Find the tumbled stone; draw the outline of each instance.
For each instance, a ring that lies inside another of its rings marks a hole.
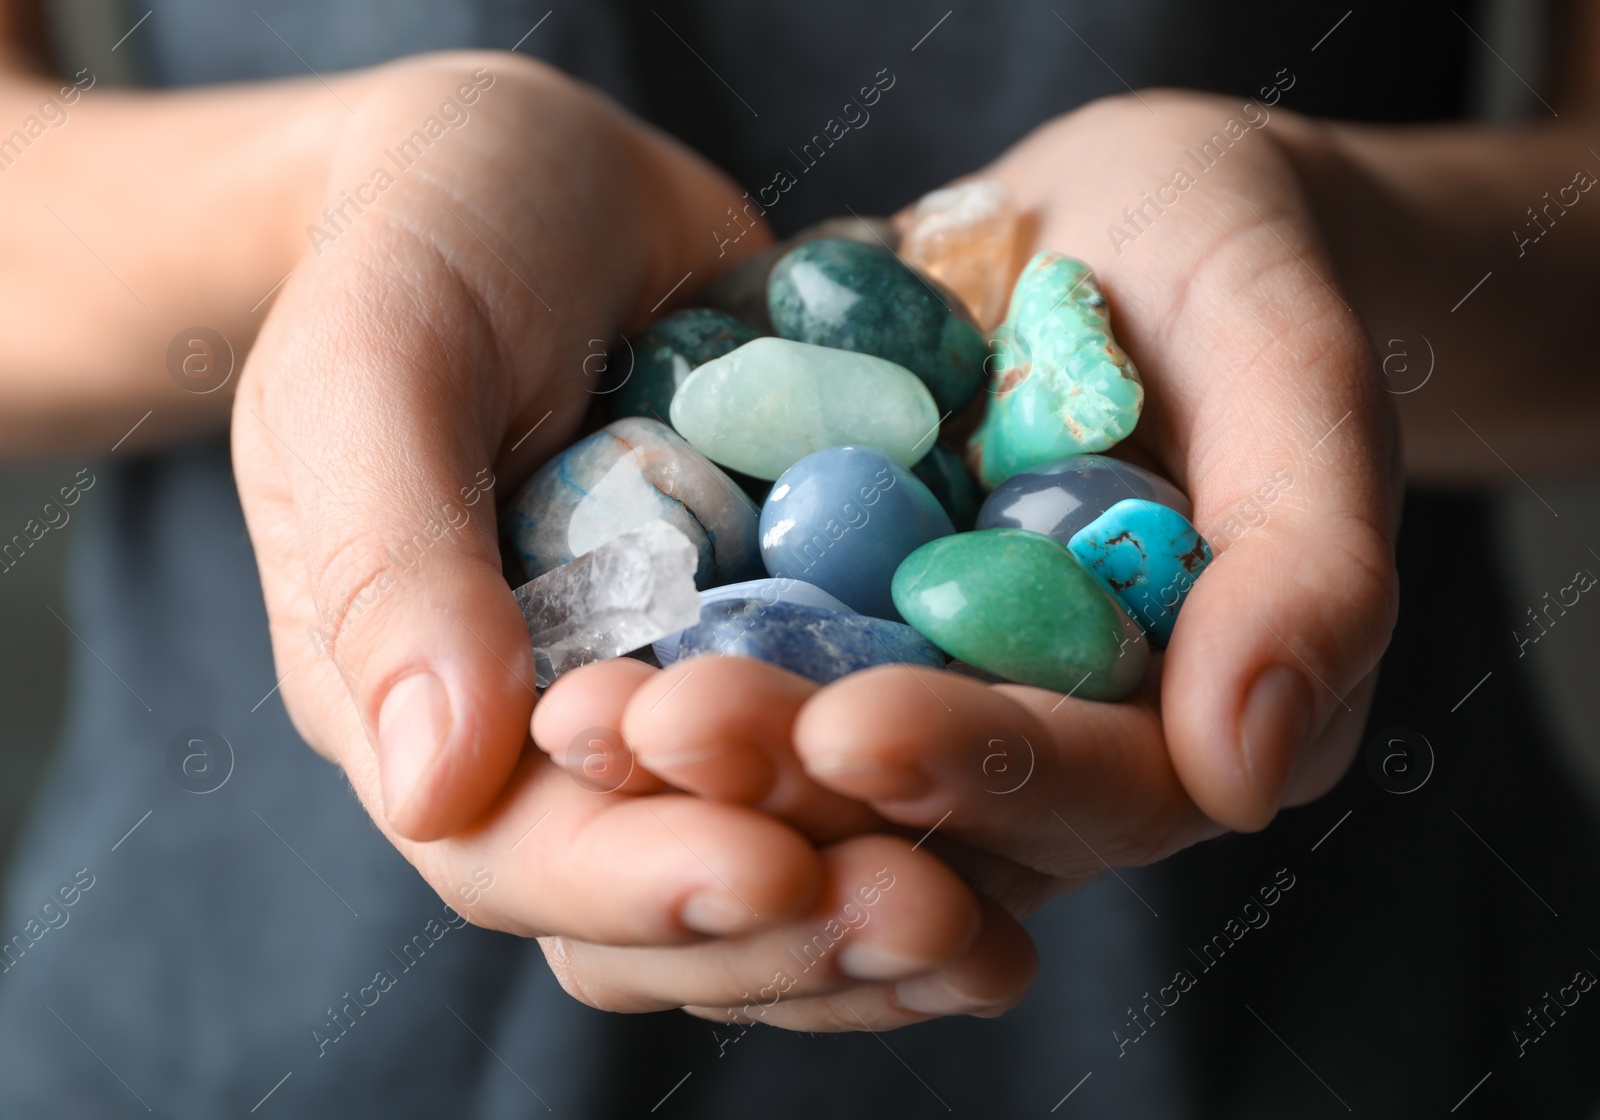
[[[983,496],[958,454],[941,442],[936,442],[927,454],[912,467],[912,471],[930,490],[949,516],[956,531],[967,531],[973,528]]]
[[[955,535],[932,541],[907,557],[894,577],[893,596],[898,609],[912,626],[951,656],[1007,679],[1088,699],[1116,700],[1138,689],[1148,661],[1148,646],[1136,624],[1098,581],[1065,548],[1047,536],[1021,530],[995,529]]]
[[[513,593],[527,623],[534,649],[537,687],[546,688],[562,673],[586,664],[617,657],[697,622],[700,606],[693,579],[699,552],[683,532],[656,519],[607,540],[599,546],[515,589]]]
[[[821,588],[864,615],[899,620],[890,591],[895,570],[906,556],[926,542],[955,532],[951,520],[930,490],[907,469],[874,448],[844,446],[817,451],[791,466],[777,481],[761,510],[760,543],[764,563],[771,576],[804,581]]]
[[[857,444],[877,448],[907,467],[925,455],[938,434],[939,414],[927,387],[906,369],[882,358],[776,338],[759,338],[698,368],[680,386],[669,411],[673,425],[696,449],[714,461],[757,478],[775,479],[806,454],[829,447]]]
[[[757,543],[758,509],[725,475],[664,424],[652,419],[626,418],[612,423],[553,458],[518,492],[506,511],[506,531],[516,545],[525,574],[535,578],[630,530],[653,521],[662,521],[681,531],[698,551],[697,582],[701,587],[759,576],[762,572]]]
[[[774,269],[768,287],[769,312],[777,334],[792,340],[879,356],[906,368],[924,380],[942,413],[954,412],[968,402],[982,381],[988,345],[958,302],[955,307],[885,247],[840,239],[823,239],[804,244],[784,256]]]
[[[1073,536],[1118,502],[1131,497],[1157,502],[1188,518],[1192,511],[1188,500],[1172,483],[1141,467],[1104,455],[1076,455],[1012,475],[988,496],[977,515],[976,528],[1017,528],[1044,533],[1066,546]]]
[[[898,234],[887,219],[871,216],[857,217],[852,216],[826,219],[803,229],[793,236],[742,262],[702,291],[700,297],[705,304],[725,312],[763,334],[775,334],[768,310],[767,289],[770,276],[778,261],[799,245],[824,238],[839,238],[883,246],[893,252],[899,241]],[[725,236],[738,237],[731,225]]]
[[[767,578],[719,586],[699,592],[701,608],[713,603],[735,600],[743,601],[747,600],[771,603],[783,602],[847,613],[851,610],[846,604],[819,588],[799,580],[779,578]],[[653,652],[663,668],[677,659],[680,632],[675,632],[653,643]]]
[[[771,663],[823,685],[851,673],[878,665],[900,663],[940,668],[946,660],[938,649],[909,626],[885,620],[793,603],[751,599],[716,602],[702,607],[700,623],[682,632],[678,652],[679,659],[706,654],[746,657]]]
[[[925,194],[899,224],[902,231],[900,256],[958,296],[981,329],[992,330],[1004,317],[1013,274],[1019,219],[1018,209],[1008,185],[997,180],[974,180]]]
[[[1159,502],[1131,498],[1119,501],[1072,537],[1067,548],[1111,592],[1145,630],[1152,645],[1163,649],[1170,639],[1179,611],[1192,585],[1213,558],[1210,547],[1183,515]]]
[[[628,341],[628,355],[617,363],[617,384],[600,390],[602,413],[610,419],[632,416],[650,417],[665,423],[675,391],[693,369],[758,337],[757,332],[720,311],[704,308],[692,308],[671,313]]]
[[[1134,365],[1112,337],[1107,303],[1091,271],[1082,262],[1044,251],[1031,259],[1015,287],[1008,315],[997,336],[988,414],[969,444],[969,456],[982,484],[991,489],[1015,473],[1067,456],[1107,449],[1132,432],[1143,405],[1143,389]]]

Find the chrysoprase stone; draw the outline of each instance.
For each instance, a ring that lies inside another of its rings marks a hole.
[[[671,407],[671,423],[695,448],[714,461],[757,478],[775,479],[805,455],[831,446],[860,445],[877,448],[907,467],[925,455],[937,436],[940,415],[926,386],[905,368],[881,358],[777,338],[759,338],[694,370],[679,388]]]
[[[779,260],[797,246],[823,238],[837,238],[884,246],[892,252],[898,244],[898,234],[887,219],[869,216],[826,219],[803,229],[791,237],[742,262],[703,290],[700,297],[707,305],[725,312],[763,334],[775,334],[767,306],[767,288],[770,275]],[[740,227],[731,217],[721,233],[714,232],[718,245],[726,252],[724,240],[741,239]]]
[[[632,416],[650,417],[665,423],[677,388],[693,369],[758,337],[757,332],[718,310],[695,308],[672,312],[629,341],[629,355],[617,362],[616,383],[601,392],[601,410],[610,419]]]
[[[764,563],[771,576],[804,581],[821,588],[865,615],[900,620],[889,589],[896,569],[908,554],[929,541],[955,532],[951,520],[930,490],[907,469],[874,448],[844,446],[817,451],[791,466],[777,481],[761,511],[760,542]]]
[[[991,489],[1015,473],[1071,455],[1108,449],[1132,432],[1143,404],[1143,390],[1136,369],[1112,336],[1106,300],[1089,268],[1080,261],[1044,251],[1030,261],[1016,284],[1006,321],[997,336],[988,414],[969,444],[969,456],[982,484]]]
[[[912,467],[912,471],[930,490],[949,516],[957,532],[973,529],[983,496],[958,454],[941,442],[936,442],[927,454]]]
[[[627,418],[613,422],[550,460],[518,493],[507,509],[506,530],[515,544],[525,572],[532,579],[590,551],[625,532],[653,521],[663,521],[680,531],[698,551],[696,582],[701,587],[759,576],[762,572],[757,543],[758,509],[731,480],[665,425],[653,419]]]
[[[702,607],[700,624],[682,632],[678,652],[679,659],[705,654],[746,657],[771,663],[821,684],[827,684],[849,673],[883,664],[900,663],[940,668],[945,660],[940,650],[907,625],[861,615],[798,604],[751,599],[717,602]]]
[[[840,239],[823,239],[802,245],[784,256],[773,271],[768,288],[769,311],[776,331],[784,338],[883,357],[914,372],[928,386],[942,414],[958,410],[970,399],[982,380],[987,352],[985,340],[957,302],[955,307],[885,247]]]
[[[900,224],[902,231],[900,254],[904,260],[958,295],[981,330],[991,330],[1004,316],[1013,273],[1019,220],[1017,207],[1009,187],[997,180],[974,180],[925,194]]]
[[[901,613],[912,626],[951,656],[1007,679],[1089,699],[1114,700],[1127,696],[1140,685],[1148,660],[1148,646],[1136,624],[1102,586],[1063,546],[1046,536],[1021,530],[995,529],[940,538],[913,552],[902,564],[893,581],[893,597]]]
[[[992,491],[977,514],[976,528],[1021,528],[1050,535],[1062,545],[1118,502],[1131,497],[1157,502],[1188,518],[1192,510],[1188,499],[1171,483],[1144,468],[1104,455],[1076,455],[1015,474]]]
[[[799,580],[776,578],[768,578],[718,586],[699,593],[699,604],[702,609],[710,604],[727,601],[757,601],[768,604],[782,602],[846,613],[851,609],[838,599],[819,588]],[[653,643],[653,650],[660,665],[665,667],[673,663],[678,655],[680,632],[675,632]]]
[[[1067,548],[1122,604],[1146,631],[1153,647],[1164,648],[1169,641],[1180,610],[1190,588],[1212,559],[1211,548],[1184,516],[1160,502],[1137,499],[1120,500],[1071,538]]]

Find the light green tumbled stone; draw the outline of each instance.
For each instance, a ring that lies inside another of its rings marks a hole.
[[[1010,680],[1094,700],[1119,700],[1139,688],[1148,664],[1148,647],[1138,626],[1070,552],[1050,537],[1022,530],[994,529],[943,537],[920,547],[901,563],[892,581],[892,601],[909,624],[953,657]]]
[[[996,338],[989,412],[968,446],[972,467],[989,489],[1018,472],[1069,456],[1106,450],[1133,432],[1145,397],[1136,368],[1112,336],[1106,300],[1089,268],[1079,261],[1051,252],[1041,252],[1028,263],[1015,287],[1008,315]]]
[[[813,451],[846,445],[874,447],[909,468],[925,455],[937,437],[940,415],[925,384],[904,367],[878,357],[775,338],[759,338],[695,369],[679,387],[670,407],[671,423],[690,444],[713,461],[760,479],[775,480],[790,466]]]

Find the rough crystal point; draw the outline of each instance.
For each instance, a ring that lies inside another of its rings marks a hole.
[[[950,289],[961,299],[981,329],[991,331],[1004,315],[1011,282],[1019,220],[1017,208],[1010,189],[998,180],[976,180],[927,193],[901,223],[903,234],[900,255],[906,261]]]
[[[906,467],[915,463],[928,451],[937,436],[940,417],[928,388],[906,368],[873,356],[774,338],[760,338],[696,369],[679,388],[671,407],[672,425],[705,457],[757,478],[776,479],[792,464],[814,451],[848,444],[875,447]]]
[[[515,589],[514,596],[527,623],[534,647],[538,688],[548,687],[558,675],[586,664],[616,657],[699,622],[700,605],[694,581],[699,552],[682,532],[662,521],[653,521],[615,537],[599,547]]]
[[[1133,432],[1145,397],[1135,366],[1112,337],[1107,303],[1091,271],[1082,262],[1044,251],[1030,261],[1016,284],[1007,318],[995,342],[995,369],[988,414],[969,444],[969,456],[982,484],[991,489],[1018,472],[1071,455],[1105,450]]]

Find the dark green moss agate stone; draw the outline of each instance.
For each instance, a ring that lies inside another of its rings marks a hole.
[[[822,239],[792,249],[775,267],[767,289],[768,307],[774,327],[784,338],[881,357],[909,369],[927,385],[942,413],[955,412],[970,399],[983,378],[987,348],[983,338],[954,297],[946,298],[884,247],[838,239]]]
[[[913,474],[929,488],[949,516],[958,532],[965,532],[973,529],[983,498],[976,482],[967,470],[960,455],[942,443],[936,442],[928,454],[911,468]]]
[[[631,340],[631,364],[624,364],[617,372],[619,384],[602,394],[602,413],[611,420],[637,415],[666,421],[673,396],[681,383],[696,367],[728,353],[759,336],[756,331],[721,311],[706,309],[686,309],[669,314]]]

